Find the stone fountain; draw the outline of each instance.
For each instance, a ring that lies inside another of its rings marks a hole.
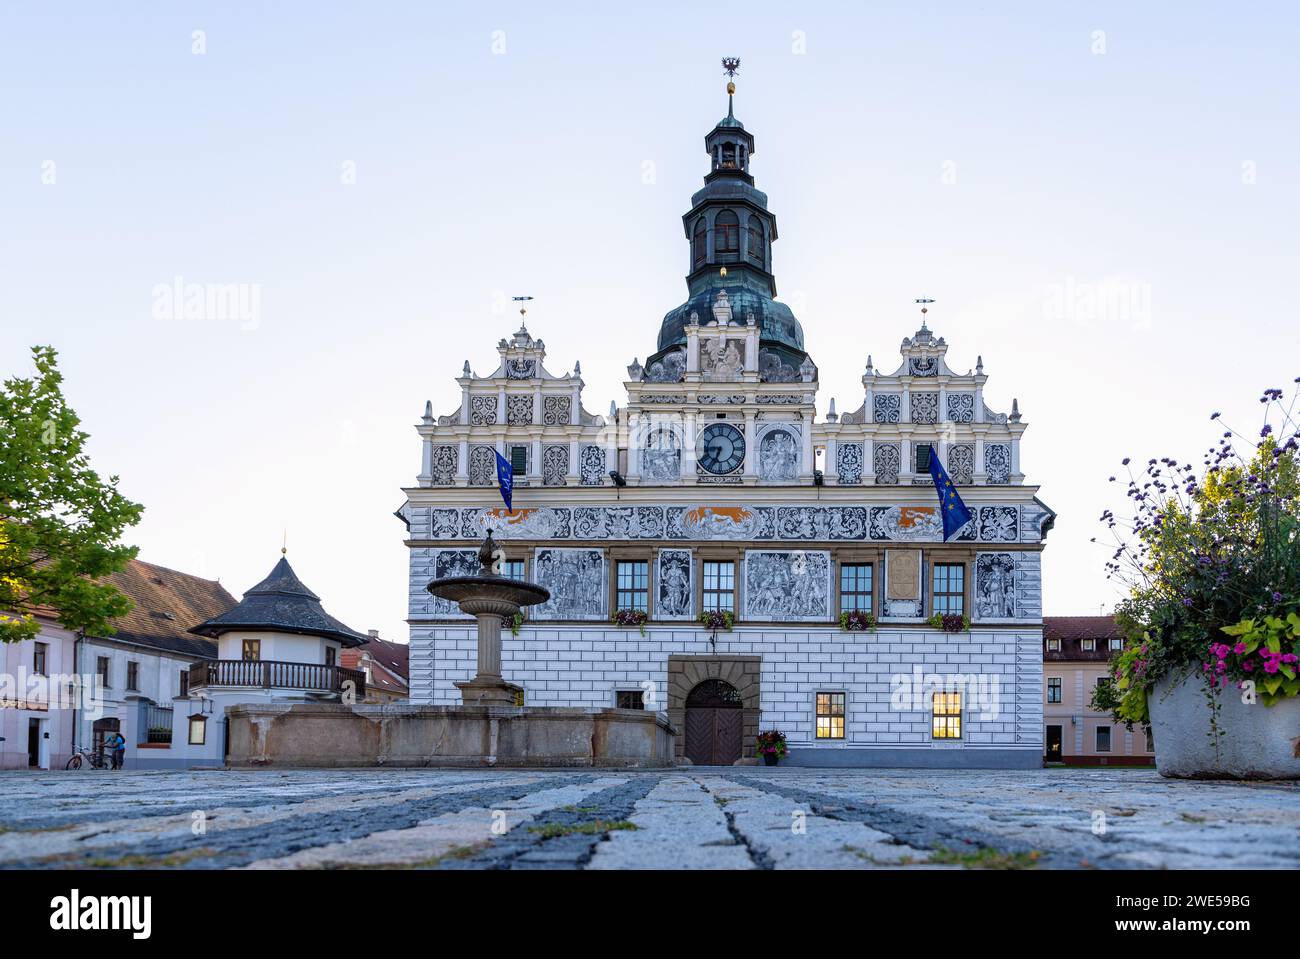
[[[515,619],[522,608],[546,602],[551,593],[540,585],[504,577],[493,571],[502,553],[489,531],[479,551],[480,571],[475,575],[439,578],[426,586],[431,595],[454,602],[477,621],[477,671],[471,679],[453,684],[461,691],[461,705],[291,703],[235,706],[228,711],[228,764],[234,766],[331,767],[342,766],[483,766],[631,768],[672,766],[676,731],[665,714],[651,709],[618,709],[611,706],[569,707],[518,705],[523,688],[505,680],[502,671],[502,625]]]
[[[500,563],[500,551],[489,529],[478,554],[481,568],[479,575],[449,577],[433,580],[426,589],[436,597],[457,603],[462,611],[477,619],[477,673],[471,680],[454,683],[461,691],[463,706],[518,706],[522,687],[505,681],[501,676],[502,625],[513,621],[523,607],[545,603],[550,597],[549,590],[535,584],[504,577],[493,571]]]

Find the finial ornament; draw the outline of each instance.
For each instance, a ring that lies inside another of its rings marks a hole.
[[[736,57],[724,57],[721,62],[725,73],[731,78],[734,78],[740,68],[741,62],[740,58]]]

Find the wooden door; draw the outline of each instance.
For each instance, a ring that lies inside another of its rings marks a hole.
[[[685,713],[685,738],[684,753],[695,765],[731,765],[743,755],[743,716],[741,699],[734,687],[720,680],[708,680],[695,687],[687,697]]]

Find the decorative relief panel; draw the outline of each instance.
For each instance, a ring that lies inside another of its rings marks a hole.
[[[544,397],[543,404],[543,423],[550,426],[561,425],[567,425],[571,423],[572,399],[568,396],[553,395]]]
[[[935,392],[911,392],[910,398],[911,422],[922,424],[933,424],[938,422],[939,416],[939,394]]]
[[[598,486],[603,485],[607,474],[606,465],[606,452],[604,448],[599,446],[590,445],[582,447],[580,454],[580,468],[581,484],[585,486]]]
[[[920,550],[887,550],[886,555],[886,580],[882,608],[883,617],[919,618],[923,612],[921,585],[921,573],[922,567]]]
[[[687,400],[686,395],[676,394],[642,394],[639,399],[642,404],[662,404],[667,405],[684,404]]]
[[[988,484],[1007,484],[1010,480],[1011,460],[1009,444],[986,444],[984,448],[984,469]]]
[[[473,486],[490,486],[496,484],[496,470],[495,451],[492,446],[480,446],[471,447],[469,465],[469,484]]]
[[[798,405],[804,402],[804,396],[797,394],[761,394],[756,396],[755,402],[759,405]]]
[[[828,551],[747,551],[745,558],[744,591],[744,614],[747,619],[792,622],[827,620],[831,618],[831,560]]]
[[[1014,557],[1012,553],[977,553],[973,602],[976,619],[1008,619],[1016,617],[1016,582]]]
[[[458,464],[458,447],[449,445],[434,446],[432,464],[432,485],[439,486],[447,486],[454,485]]]
[[[837,461],[836,466],[839,485],[857,485],[862,483],[864,464],[864,445],[859,443],[841,443],[837,445],[836,456]]]
[[[878,393],[873,396],[873,421],[877,423],[899,423],[901,418],[901,394]]]
[[[989,542],[1017,542],[1019,537],[1019,521],[1017,508],[1013,506],[991,506],[978,509],[979,540]]]
[[[759,364],[760,380],[764,382],[798,382],[801,378],[798,370],[789,364],[785,363],[777,353],[764,349],[759,352]]]
[[[681,474],[682,442],[679,432],[669,427],[662,426],[651,429],[648,433],[640,453],[640,473],[643,478],[652,481],[671,481],[679,479]]]
[[[569,467],[569,449],[567,445],[549,445],[544,448],[543,457],[543,486],[565,486]]]
[[[530,379],[536,375],[536,361],[532,359],[515,359],[508,362],[506,368],[507,377],[510,379]]]
[[[727,541],[846,542],[863,541],[913,543],[942,541],[942,526],[937,506],[830,506],[797,504],[758,506],[700,504],[692,506],[637,505],[518,508],[511,513],[500,507],[435,508],[430,510],[430,538],[480,541],[490,527],[498,540],[626,540]],[[954,536],[957,541],[1016,542],[1021,525],[1017,506],[986,506],[977,508],[977,517]],[[1037,543],[1040,535],[1030,526],[1026,541]]]
[[[498,420],[498,397],[494,395],[476,395],[471,397],[471,424],[476,426],[491,425],[496,424]]]
[[[952,481],[958,485],[969,485],[973,483],[974,463],[974,444],[953,444],[949,446],[947,470]]]
[[[974,393],[949,393],[946,400],[947,410],[947,418],[951,421],[957,423],[972,423],[974,419]]]
[[[433,580],[449,577],[478,575],[480,568],[477,549],[445,549],[433,551]],[[429,613],[440,618],[473,618],[461,612],[457,603],[430,595]]]
[[[533,395],[508,395],[507,400],[507,425],[530,425],[533,421]]]
[[[876,485],[897,485],[899,481],[899,474],[901,463],[901,452],[899,444],[877,443],[873,449],[873,464]]]
[[[797,427],[783,425],[768,429],[762,433],[759,443],[759,478],[768,481],[787,482],[796,480],[799,474],[800,442]]]
[[[728,395],[716,394],[697,394],[697,401],[702,404],[743,404],[746,397],[742,394],[732,394]]]
[[[932,357],[914,357],[909,359],[909,374],[918,377],[933,377],[938,375],[938,362],[936,358]]]
[[[706,336],[701,339],[700,361],[701,371],[705,380],[712,382],[732,382],[738,380],[743,370],[743,359],[745,344],[744,338],[729,337],[721,333],[715,336]]]
[[[691,552],[687,550],[665,550],[658,550],[656,565],[656,598],[654,610],[656,619],[689,619],[693,618],[694,594],[693,571],[694,566]]]
[[[545,548],[536,550],[534,565],[536,582],[551,591],[551,598],[545,603],[532,608],[531,617],[535,619],[601,620],[607,619],[608,580],[605,556],[600,549],[561,549]]]
[[[666,354],[658,360],[654,361],[645,371],[645,380],[652,382],[678,382],[682,380],[686,367],[686,356],[684,350],[677,350]]]

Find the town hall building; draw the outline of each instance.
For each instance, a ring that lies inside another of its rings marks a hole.
[[[857,400],[842,414],[825,396],[803,326],[777,294],[772,260],[777,221],[750,172],[756,141],[735,116],[730,83],[728,113],[704,139],[711,167],[683,219],[688,258],[687,301],[666,313],[647,359],[627,366],[626,402],[596,416],[585,407],[580,364],[561,376],[546,367],[546,345],[524,326],[498,343],[495,367],[484,376],[463,365],[459,408],[438,416],[428,404],[420,425],[422,467],[400,510],[410,554],[410,702],[452,706],[475,669],[475,623],[425,590],[431,579],[476,571],[478,545],[489,528],[505,550],[504,574],[538,582],[552,593],[504,638],[503,673],[531,705],[642,708],[664,711],[678,730],[677,757],[700,765],[752,761],[758,731],[778,728],[788,737],[792,764],[857,766],[1034,767],[1044,755],[1040,552],[1055,516],[1020,472],[1020,443],[1026,426],[1016,405],[998,413],[986,406],[983,358],[963,373],[949,366],[949,345],[924,322],[901,341],[898,359],[877,367],[867,354]],[[973,517],[946,541],[928,462],[936,455]],[[496,453],[514,464],[516,509],[507,512],[497,489]]]

